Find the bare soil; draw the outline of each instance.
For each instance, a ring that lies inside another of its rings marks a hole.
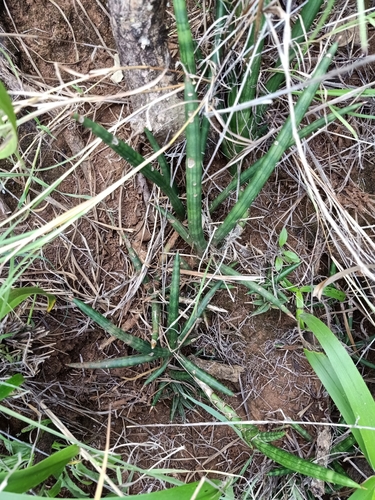
[[[169,426],[170,401],[163,401],[151,410],[151,401],[156,385],[143,386],[148,367],[102,371],[77,370],[67,367],[68,363],[129,355],[129,350],[118,340],[108,341],[108,336],[82,316],[67,300],[72,297],[94,300],[95,307],[124,329],[145,338],[149,337],[149,314],[144,292],[129,261],[121,235],[124,230],[141,258],[152,263],[151,273],[155,272],[159,254],[151,245],[160,229],[160,221],[151,208],[147,196],[151,186],[144,186],[135,178],[117,190],[94,210],[43,250],[44,263],[36,260],[22,280],[45,287],[60,298],[50,315],[38,310],[33,318],[33,330],[27,335],[30,353],[45,353],[45,361],[36,366],[23,368],[28,375],[29,398],[22,411],[35,418],[44,411],[38,404],[42,401],[80,439],[101,449],[105,447],[105,431],[110,411],[112,416],[111,441],[129,462],[146,469],[161,461],[162,466],[192,471],[178,476],[189,480],[198,479],[207,472],[212,478],[224,473],[238,474],[252,453],[228,427],[209,425],[213,418],[197,407],[186,415],[187,426],[180,418]],[[330,406],[327,397],[304,357],[302,340],[293,321],[274,310],[260,316],[250,317],[252,311],[251,298],[240,285],[228,292],[221,291],[213,302],[228,313],[210,313],[208,323],[199,325],[196,349],[202,349],[204,357],[244,368],[236,384],[225,381],[237,394],[229,402],[243,418],[260,421],[287,418],[312,422],[330,418]],[[45,0],[6,1],[0,20],[6,32],[28,36],[13,39],[17,49],[15,64],[23,75],[52,87],[71,80],[73,74],[87,74],[90,70],[112,66],[115,47],[108,18],[101,0],[61,0],[57,3]],[[252,208],[250,221],[242,235],[237,250],[247,264],[248,274],[258,274],[270,267],[278,251],[277,237],[287,220],[290,246],[305,262],[293,278],[298,282],[309,267],[312,276],[326,276],[330,258],[321,240],[311,204],[303,192],[296,194],[296,183],[286,170],[279,170]],[[50,200],[40,207],[33,224],[41,224],[100,191],[121,177],[129,167],[106,147],[100,146],[82,166],[60,184]],[[56,180],[69,165],[53,166],[78,152],[76,148],[86,144],[91,135],[73,123],[64,121],[53,133],[55,139],[47,138],[36,166],[36,176],[48,185]],[[344,206],[367,220],[373,221],[371,199],[375,192],[375,180],[372,159],[367,159],[362,170],[353,166],[352,182],[346,178],[346,172],[337,168],[337,183]],[[94,119],[107,127],[129,112],[127,101],[95,106]],[[281,445],[308,457],[315,457],[314,447],[304,442],[290,429]],[[247,479],[271,467],[263,457],[256,455],[249,470],[244,474]],[[117,135],[138,148],[145,148],[142,137],[133,137],[129,126],[118,129]],[[96,83],[95,94],[105,95],[119,92],[122,86],[106,81]],[[130,488],[130,493],[139,493],[152,487],[152,481],[144,479]],[[29,144],[27,137],[36,133],[33,129],[21,131],[21,147],[25,151]],[[326,150],[329,139],[320,139],[314,146],[317,152]],[[17,434],[20,425],[12,421],[5,421],[1,424]],[[9,195],[4,199],[12,212],[16,206],[16,200]],[[337,139],[331,147],[339,151],[348,147]],[[42,327],[49,334],[41,338],[32,334]],[[20,188],[14,183],[6,187],[16,195]],[[51,443],[37,442],[38,446],[49,452]],[[166,227],[164,243],[173,232]],[[179,240],[175,247],[187,251]],[[296,202],[291,212],[290,198]],[[37,192],[40,188],[36,184],[31,187]],[[270,484],[278,480],[269,478]]]

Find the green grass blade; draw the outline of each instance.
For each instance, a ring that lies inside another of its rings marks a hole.
[[[206,384],[213,389],[221,392],[229,396],[234,396],[233,392],[206,372],[200,368],[188,359],[182,355],[178,355],[177,359],[178,359],[181,365],[192,377],[197,379],[201,381]]]
[[[258,39],[265,21],[265,16],[261,12],[259,27],[256,22],[253,23],[247,46],[247,50],[253,47],[253,55],[247,58],[245,72],[240,79],[244,80],[239,86],[238,81],[238,76],[234,75],[234,80],[232,83],[232,89],[229,95],[228,107],[237,104],[248,102],[254,99],[257,91],[262,59],[262,53],[265,39],[264,36]],[[248,107],[242,110],[234,112],[229,124],[230,132],[248,139],[252,135],[253,121],[252,109]],[[224,148],[227,154],[229,153],[230,159],[243,150],[245,146],[228,141]],[[266,1],[263,6],[260,3],[258,8],[264,9],[268,2]],[[236,167],[234,164],[231,168],[232,173],[236,173]]]
[[[205,410],[211,416],[221,422],[241,422],[241,420],[231,407],[222,401],[216,394],[212,392],[212,389],[207,386],[204,391],[213,405],[217,407],[219,411],[212,407],[206,404],[201,401],[195,399],[190,395],[187,396],[188,399],[192,401],[195,405],[199,406]],[[233,425],[231,427],[236,434],[242,439],[242,433],[239,429],[239,426]],[[257,431],[257,427],[253,426],[254,430]]]
[[[239,180],[237,176],[230,182],[212,202],[209,208],[210,213],[212,213],[217,209],[220,204],[224,202],[231,192],[236,190],[238,186],[240,186],[251,180],[258,168],[261,168],[263,159],[260,159],[250,167],[241,173]],[[304,139],[314,132],[334,121],[337,117],[336,113],[341,116],[351,113],[363,105],[362,103],[357,103],[341,109],[336,109],[334,114],[333,112],[325,116],[302,128],[298,133],[300,139]],[[287,149],[296,144],[293,137],[288,144]]]
[[[345,420],[347,424],[356,424],[374,429],[352,429],[353,434],[372,468],[375,469],[375,402],[362,377],[346,350],[327,326],[318,319],[309,314],[302,314],[301,319],[315,335],[325,351],[326,358],[319,356],[320,364],[317,363],[317,356],[313,353],[306,353],[314,369],[317,368],[317,373],[326,388]]]
[[[88,305],[77,299],[73,299],[73,302],[81,311],[84,314],[105,330],[109,334],[123,341],[123,342],[142,354],[148,354],[152,353],[156,357],[166,357],[170,355],[169,351],[170,350],[158,347],[152,350],[150,343],[147,342],[139,338],[125,332],[113,324],[101,314],[93,309]]]
[[[158,359],[158,356],[154,356],[154,350],[149,353],[151,354],[141,355],[137,355],[121,357],[91,362],[73,363],[66,364],[71,368],[88,369],[107,369],[122,368],[126,368],[139,365],[144,363],[148,363]]]
[[[122,231],[120,234],[122,238],[123,239],[128,252],[129,257],[133,265],[136,272],[140,274],[142,272],[143,264],[138,255],[133,248],[127,235]],[[146,284],[150,282],[150,278],[146,274],[144,278],[143,279],[143,284]]]
[[[256,437],[251,440],[251,444],[269,458],[273,460],[277,463],[285,467],[301,474],[335,484],[351,488],[360,488],[359,485],[348,477],[331,470],[325,468],[319,465],[300,458],[292,454],[263,441]]]
[[[0,496],[3,498],[3,492],[24,493],[37,486],[47,479],[52,475],[60,475],[65,465],[79,453],[79,447],[75,445],[71,445],[45,459],[35,465],[22,470],[15,471],[11,474],[7,473],[0,473],[0,484],[5,481],[5,486]]]
[[[170,382],[164,381],[161,381],[157,390],[154,394],[153,400],[152,401],[151,406],[154,407],[156,406],[160,399],[163,394],[164,390],[167,389]]]
[[[0,401],[1,401],[7,397],[13,392],[15,388],[17,388],[24,382],[24,378],[21,374],[17,373],[10,377],[5,381],[3,381],[0,385]]]
[[[178,335],[179,331],[178,330],[179,306],[180,284],[180,262],[181,258],[178,252],[175,257],[173,266],[171,283],[170,288],[170,294],[168,307],[167,330],[166,334],[170,350],[174,350],[176,348]]]
[[[276,139],[262,161],[262,165],[255,173],[251,183],[247,187],[236,204],[229,213],[222,224],[217,230],[213,238],[212,242],[214,246],[218,246],[236,225],[245,212],[250,206],[261,190],[274,170],[277,163],[280,159],[287,148],[293,136],[293,130],[291,118],[289,116]],[[303,92],[295,106],[295,125],[298,126],[302,120],[312,100],[319,85],[320,81],[315,81],[308,86]],[[329,50],[318,66],[313,76],[313,79],[320,79],[326,72],[338,47],[337,42]]]
[[[226,12],[225,3],[223,0],[216,0],[215,18],[217,21],[220,20],[216,25],[214,40],[213,52],[210,59],[214,63],[216,68],[220,66],[222,47],[220,47],[222,40],[223,28],[225,24],[225,19],[224,17]],[[210,128],[210,121],[204,114],[202,118],[201,129],[201,151],[202,159],[204,158],[207,148],[207,141]],[[212,79],[213,77],[211,65],[209,65],[209,73],[208,78]]]
[[[17,128],[16,117],[11,99],[3,83],[0,80],[0,159],[7,158],[16,152],[18,139],[17,134]],[[0,57],[2,57],[1,53]]]
[[[257,283],[251,281],[244,280],[238,282],[243,285],[247,288],[253,293],[260,295],[263,299],[279,309],[290,317],[295,319],[293,314],[285,307],[281,301],[270,292]],[[241,274],[230,267],[221,263],[220,269],[223,275],[236,276],[241,276]]]
[[[123,141],[115,137],[103,127],[87,118],[74,113],[73,117],[81,124],[89,129],[108,146],[128,162],[131,166],[136,167],[145,161],[145,158]],[[178,218],[183,220],[185,216],[185,209],[181,201],[176,193],[167,180],[158,172],[152,169],[151,165],[145,165],[142,169],[142,174],[149,180],[158,186],[169,199],[172,206],[175,211]]]
[[[365,9],[366,11],[365,4],[365,0],[357,0],[357,7],[359,24],[359,28],[361,44],[361,48],[363,52],[367,52],[368,48],[367,27]]]
[[[315,26],[313,31],[310,36],[308,42],[308,44],[313,41],[314,41],[317,35],[327,22],[334,6],[336,1],[337,0],[328,0],[324,7],[322,14],[319,19]]]

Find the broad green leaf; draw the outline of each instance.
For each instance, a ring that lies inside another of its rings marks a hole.
[[[362,377],[346,350],[326,325],[320,320],[309,314],[302,314],[301,319],[315,335],[326,353],[327,359],[321,356],[319,358],[313,354],[308,354],[308,359],[313,361],[313,369],[317,368],[317,373],[345,420],[347,424],[356,424],[370,429],[351,429],[358,443],[372,468],[375,469],[375,402]]]
[[[324,288],[322,295],[339,301],[340,302],[344,302],[346,299],[346,294],[343,292],[334,287],[334,286],[329,285]]]
[[[283,256],[286,261],[292,263],[300,263],[300,259],[297,254],[291,251],[286,250],[286,251],[283,252]]]
[[[0,401],[4,399],[12,393],[15,388],[20,386],[23,382],[24,378],[21,374],[17,373],[6,380],[5,382],[1,383],[0,388]]]
[[[276,272],[282,271],[281,270],[282,268],[284,263],[282,257],[278,256],[275,259],[274,267],[275,267]]]
[[[9,473],[0,473],[0,485],[6,480],[6,485],[0,496],[1,500],[4,500],[4,492],[24,493],[37,486],[47,479],[52,475],[59,475],[67,463],[79,453],[79,447],[75,445],[72,445],[54,454],[35,465],[22,470],[15,471],[9,475]]]
[[[285,227],[284,226],[280,233],[279,237],[279,241],[278,243],[280,248],[281,248],[285,245],[287,241],[288,235],[287,231]]]
[[[209,482],[205,482],[201,485],[197,482],[191,483],[173,488],[146,494],[125,496],[124,498],[132,500],[190,500],[194,498],[196,500],[218,500],[222,494],[220,487],[221,483],[220,481],[214,479]],[[0,496],[1,500],[31,500],[45,500],[45,497],[24,495],[13,493],[8,493],[3,491]],[[75,499],[77,500],[90,500],[86,498]],[[116,496],[112,496],[112,498],[120,498]]]
[[[42,289],[38,287],[24,287],[20,288],[15,288],[10,290],[9,294],[5,297],[0,297],[0,320],[5,317],[8,313],[12,311],[21,303],[31,296],[36,295],[42,295],[46,297],[48,301],[47,312],[51,311],[56,301],[56,297],[53,295],[46,292]]]
[[[12,155],[16,151],[17,145],[17,131],[16,118],[11,100],[2,82],[0,80],[0,159],[6,158]]]

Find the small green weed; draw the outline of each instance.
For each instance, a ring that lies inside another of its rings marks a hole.
[[[292,301],[295,303],[297,320],[299,321],[300,316],[304,311],[312,306],[310,298],[314,291],[315,285],[296,286],[287,277],[299,268],[301,264],[299,256],[294,252],[285,248],[287,242],[288,236],[285,226],[280,233],[278,241],[279,251],[274,260],[272,268],[268,273],[263,288],[273,293],[282,304],[286,304]],[[331,285],[324,288],[322,295],[334,301],[343,302],[346,300],[346,294]],[[266,300],[263,295],[254,299],[251,303],[258,307],[252,314],[253,316],[265,313],[274,305]],[[312,305],[319,308],[319,303]],[[301,321],[299,325],[303,328]]]

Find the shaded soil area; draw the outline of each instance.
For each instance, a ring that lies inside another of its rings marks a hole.
[[[109,412],[111,416],[111,447],[130,464],[146,469],[156,466],[184,470],[175,475],[184,480],[198,480],[207,472],[210,477],[221,477],[226,473],[239,474],[249,457],[253,456],[250,468],[243,473],[246,480],[270,469],[270,462],[244,445],[229,427],[210,425],[214,418],[196,405],[185,413],[185,422],[180,416],[170,423],[171,399],[160,401],[154,409],[150,405],[157,389],[156,383],[143,385],[154,364],[110,370],[71,369],[67,364],[131,355],[131,349],[96,327],[69,302],[74,297],[88,302],[118,326],[146,340],[151,338],[149,297],[129,259],[124,240],[126,235],[154,279],[159,272],[161,250],[175,235],[153,207],[161,195],[140,176],[136,176],[112,193],[59,237],[44,247],[41,257],[34,261],[20,279],[20,285],[32,284],[41,286],[59,297],[54,310],[50,314],[43,313],[43,304],[37,302],[31,328],[5,341],[5,351],[19,360],[18,368],[26,375],[28,392],[19,410],[34,420],[45,415],[45,405],[80,440],[103,451]],[[228,290],[221,290],[212,302],[219,312],[212,311],[196,328],[196,342],[185,351],[187,355],[198,353],[207,362],[214,360],[239,369],[237,381],[221,379],[236,395],[227,400],[244,419],[266,421],[289,419],[311,423],[330,419],[330,403],[318,380],[314,376],[303,354],[303,348],[314,340],[301,335],[294,321],[272,309],[259,316],[251,316],[255,306],[243,287],[235,285]],[[45,91],[95,70],[112,66],[115,47],[104,2],[62,0],[57,3],[44,0],[27,0],[23,2],[7,1],[0,20],[6,32],[21,35],[14,38],[14,61],[26,85],[39,85]],[[296,284],[305,283],[307,274],[318,281],[327,276],[331,257],[311,203],[303,190],[296,192],[296,181],[287,163],[276,172],[252,209],[247,226],[230,250],[227,260],[241,260],[244,271],[250,275],[271,274],[275,257],[279,255],[278,236],[284,226],[288,226],[288,248],[299,255],[303,264],[289,278]],[[59,121],[57,114],[49,114],[44,124],[51,132],[38,141],[33,141],[40,131],[35,124],[20,130],[20,145],[27,169],[33,166],[32,199],[40,190],[40,185],[50,185],[66,173],[73,163],[72,158],[94,138],[66,117]],[[94,152],[60,183],[51,196],[33,213],[31,225],[38,227],[117,181],[131,168],[107,147],[99,145]],[[343,206],[361,219],[364,226],[373,224],[374,171],[370,154],[366,154],[363,169],[355,165],[350,180],[338,163],[333,169],[332,178]],[[90,116],[107,128],[121,122],[129,113],[127,101],[119,98],[108,102],[82,105],[77,111]],[[70,92],[93,92],[97,97],[121,92],[123,83],[117,84],[96,75],[91,80],[71,85]],[[280,445],[311,459],[315,456],[314,445],[307,444],[290,428]],[[343,130],[340,125],[332,145],[327,135],[312,143],[317,156],[331,147],[337,152],[350,146],[339,137]],[[22,179],[7,182],[4,203],[13,212],[24,187]],[[130,124],[126,122],[115,133],[145,155],[149,152],[143,138],[132,135]],[[129,493],[145,492],[155,487],[156,481],[143,478],[130,487]],[[1,416],[1,426],[12,434],[20,433],[20,424]],[[228,174],[224,172],[214,186],[204,185],[208,196],[225,185]],[[190,263],[195,261],[184,244],[177,240],[172,248],[185,254]],[[167,254],[164,274],[160,279],[162,291],[169,279]],[[47,453],[51,451],[52,440],[35,444]],[[361,334],[362,318],[354,317],[354,328]],[[220,156],[211,171],[219,171],[225,163]],[[123,483],[140,477],[124,472]],[[193,280],[185,276],[183,284],[187,289]],[[18,314],[26,321],[28,312],[21,309]],[[268,478],[271,489],[278,479]],[[262,430],[274,429],[272,425],[263,424]],[[287,307],[296,309],[292,299]]]

